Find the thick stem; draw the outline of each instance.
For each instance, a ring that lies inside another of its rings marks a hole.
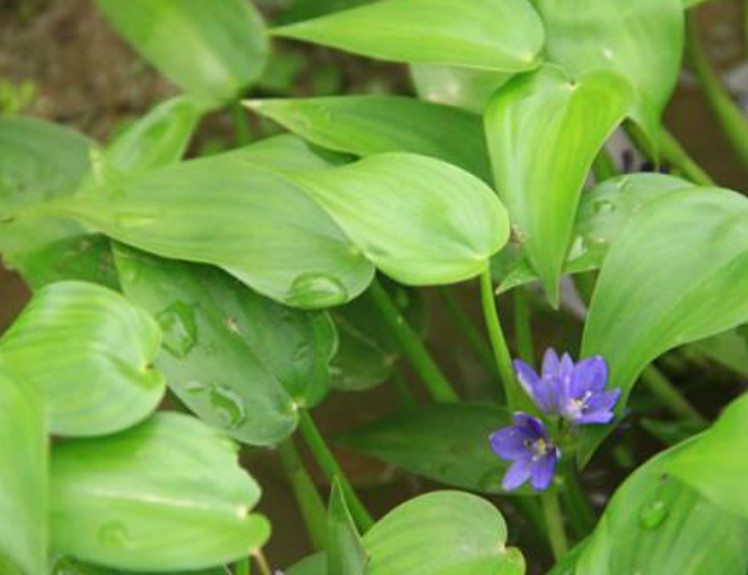
[[[369,292],[373,300],[380,311],[383,319],[394,336],[403,352],[407,357],[416,372],[422,380],[435,401],[442,402],[457,402],[458,397],[451,385],[429,353],[421,340],[408,324],[391,299],[389,295],[376,279],[372,282]]]
[[[513,290],[515,308],[515,338],[516,344],[520,357],[530,365],[534,365],[535,361],[535,355],[533,347],[530,313],[531,312],[525,289],[521,285]]]
[[[251,575],[251,566],[249,557],[244,558],[235,563],[234,574],[237,575]]]
[[[299,427],[315,459],[327,478],[331,483],[337,477],[340,481],[347,504],[357,525],[362,532],[367,531],[374,523],[372,518],[358,497],[329,448],[309,413],[301,408],[299,412]]]
[[[659,369],[652,364],[645,369],[642,374],[642,378],[649,389],[673,414],[696,423],[703,426],[707,426],[709,422],[699,411],[694,408],[691,404],[681,393],[665,376]]]
[[[481,299],[485,323],[493,350],[495,360],[501,379],[506,400],[511,410],[515,411],[520,409],[525,403],[525,397],[514,376],[511,355],[500,322],[496,306],[493,284],[488,266],[481,275]]]
[[[568,549],[568,544],[560,505],[557,493],[546,490],[541,495],[541,501],[545,518],[548,537],[555,560],[558,562]]]
[[[323,551],[326,547],[325,539],[327,528],[327,513],[325,505],[304,465],[291,437],[278,444],[278,452],[285,472],[300,510],[301,516],[313,547],[317,551]]]
[[[748,167],[748,122],[744,113],[735,102],[712,67],[700,42],[696,12],[692,10],[687,16],[686,54],[690,68],[698,78],[703,91],[720,127],[729,141],[734,151],[745,167]]]

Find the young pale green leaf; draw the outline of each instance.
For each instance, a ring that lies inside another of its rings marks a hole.
[[[367,562],[367,554],[352,517],[346,506],[344,494],[338,478],[333,483],[329,504],[328,517],[328,526],[327,575],[364,575]]]
[[[582,187],[595,157],[609,135],[627,114],[631,101],[631,91],[627,82],[618,75],[607,72],[595,72],[572,82],[559,67],[547,65],[536,72],[513,80],[495,95],[488,107],[485,119],[490,152],[498,191],[506,203],[518,236],[530,261],[537,272],[553,304],[558,300],[558,283],[571,242],[574,222]]]
[[[387,575],[406,572],[410,575],[522,575],[526,572],[524,559],[518,548],[506,548],[507,529],[504,519],[492,504],[478,496],[456,491],[442,491],[422,495],[401,504],[376,523],[364,536],[364,545],[370,557],[366,575]]]
[[[115,239],[164,257],[218,265],[257,291],[282,303],[303,308],[318,308],[341,304],[357,296],[367,287],[373,276],[374,268],[327,214],[299,188],[281,176],[241,158],[234,151],[225,155],[190,161],[119,180],[47,206],[47,211],[71,216],[88,223]]]
[[[349,156],[314,147],[299,137],[289,134],[282,134],[264,139],[247,146],[226,153],[223,157],[232,157],[271,169],[285,171],[296,171],[328,168],[347,163],[351,160]]]
[[[482,115],[492,95],[511,78],[512,74],[450,66],[442,66],[430,64],[414,64],[409,67],[411,76],[418,96],[424,100],[463,108]]]
[[[205,568],[232,561],[263,545],[269,537],[270,525],[263,516],[250,512],[259,500],[261,489],[239,465],[236,445],[217,431],[191,417],[173,413],[159,413],[137,427],[113,436],[67,441],[53,446],[51,462],[51,546],[54,551],[110,567],[137,570],[169,571]]]
[[[506,243],[509,235],[509,223],[504,207],[490,188],[474,176],[442,161],[413,154],[392,153],[373,156],[340,168],[293,173],[289,176],[330,213],[340,226],[375,264],[382,271],[397,281],[409,285],[430,285],[456,282],[473,277],[481,272],[488,263],[488,259]]]
[[[434,104],[407,97],[371,95],[298,99],[255,100],[245,103],[253,110],[280,123],[284,127],[319,146],[364,157],[390,152],[410,152],[437,158],[456,165],[490,182],[490,170],[486,146],[480,118],[474,114],[449,106]]]
[[[720,508],[689,487],[667,473],[669,462],[694,443],[690,442],[659,455],[635,471],[617,491],[607,507],[600,521],[578,559],[574,575],[628,575],[635,573],[665,575],[698,575],[702,574],[743,575],[748,567],[748,555],[745,544],[748,534],[748,522]]]
[[[14,381],[9,374],[0,371],[0,472],[0,515],[4,518],[0,522],[0,567],[3,573],[14,574],[13,568],[17,567],[27,574],[46,573],[47,547],[47,509],[48,443],[44,413],[44,406],[38,394],[23,380]],[[5,567],[2,557],[14,565]]]
[[[199,0],[96,0],[97,5],[109,22],[128,44],[167,77],[184,90],[214,105],[219,105],[238,96],[262,71],[265,65],[268,49],[265,27],[259,14],[250,2],[239,0],[223,0],[219,2],[206,2]]]
[[[710,429],[680,450],[668,461],[667,470],[714,502],[721,506],[727,511],[741,515],[744,519],[748,519],[748,496],[745,480],[748,475],[748,463],[743,456],[748,442],[748,395],[744,395],[727,407],[718,420]]]
[[[300,312],[284,308],[262,311],[267,300],[255,301],[260,297],[220,271],[209,267],[166,260],[117,245],[115,257],[124,291],[127,296],[149,310],[158,320],[164,334],[163,350],[155,362],[168,378],[170,389],[205,422],[221,428],[242,442],[254,445],[273,445],[287,437],[296,426],[297,418],[290,392],[302,398],[309,395],[313,403],[326,392],[326,370],[320,373],[329,354],[329,341],[321,337],[316,321]],[[262,361],[266,359],[261,354],[266,348],[272,351],[272,368],[281,365],[282,369],[275,375]],[[274,317],[280,323],[266,334],[267,340],[257,347],[258,336]],[[256,310],[263,312],[254,325]],[[290,391],[284,390],[280,375]],[[280,363],[285,357],[288,365]]]
[[[159,574],[128,571],[103,567],[89,563],[84,562],[68,557],[64,557],[57,560],[51,570],[50,575],[157,575]],[[175,572],[171,571],[169,575],[228,575],[229,573],[225,567],[215,567],[210,569],[195,571],[195,570]]]
[[[339,438],[339,443],[344,446],[400,467],[410,472],[448,485],[485,493],[503,493],[501,485],[508,463],[498,458],[490,449],[488,438],[492,432],[510,423],[511,417],[505,410],[489,405],[460,403],[462,404],[434,404],[408,410],[380,420]],[[521,489],[515,493],[526,493]]]
[[[672,191],[650,202],[629,222],[611,248],[604,262],[592,301],[583,337],[582,356],[601,354],[609,362],[611,386],[624,390],[616,410],[619,415],[625,410],[626,400],[639,374],[655,358],[674,347],[711,336],[748,321],[748,300],[744,297],[748,284],[748,201],[736,192],[711,188],[694,188]],[[592,430],[586,429],[580,457],[584,462],[613,426],[599,426]]]
[[[452,0],[397,0],[393,2],[379,2],[275,29],[271,32],[277,36],[312,42],[383,60],[451,65],[508,72],[524,71],[536,67],[544,39],[543,26],[537,14],[526,0],[478,0],[456,3]]]
[[[614,71],[628,79],[634,89],[634,106],[630,109],[631,115],[655,146],[658,141],[662,113],[672,93],[679,75],[684,44],[684,20],[682,0],[627,0],[624,4],[618,0],[532,0],[545,23],[547,37],[546,52],[549,59],[560,64],[576,78],[595,70]]]
[[[71,281],[52,284],[38,291],[17,320],[0,340],[0,364],[20,381],[36,386],[44,400],[51,430],[55,434],[79,436],[98,435],[125,429],[146,417],[158,406],[165,389],[164,377],[150,365],[160,350],[161,333],[155,321],[141,309],[109,289],[83,282]]]

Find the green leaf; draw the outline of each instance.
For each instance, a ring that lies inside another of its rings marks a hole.
[[[89,563],[85,563],[70,557],[65,557],[56,561],[51,571],[51,575],[158,575],[158,573],[145,574],[142,572],[125,571],[103,567]],[[223,566],[209,569],[197,571],[192,570],[176,573],[171,571],[169,575],[227,575],[228,571]]]
[[[390,152],[410,152],[437,158],[456,165],[490,182],[490,169],[481,120],[478,116],[453,107],[429,103],[407,97],[370,95],[298,99],[256,100],[248,101],[246,105],[257,112],[276,121],[286,128],[319,146],[364,157]]]
[[[384,418],[339,438],[339,444],[402,468],[410,472],[448,485],[485,493],[502,493],[501,482],[509,463],[500,459],[491,451],[488,440],[491,433],[510,423],[511,417],[504,409],[492,405],[462,403],[458,404],[433,404],[407,410]]]
[[[693,349],[698,352],[707,356],[714,361],[738,374],[748,377],[748,343],[746,339],[745,327],[742,327],[724,332],[714,336],[697,342],[692,345]]]
[[[385,274],[406,285],[430,285],[456,282],[473,277],[484,269],[490,256],[505,244],[509,235],[509,225],[505,210],[491,189],[475,177],[453,166],[438,160],[412,154],[391,153],[373,156],[339,168],[295,173],[289,175],[315,200],[328,211],[348,235]]]
[[[4,556],[28,574],[46,572],[47,540],[47,506],[48,444],[43,404],[39,396],[22,380],[16,381],[0,370],[0,474],[0,514],[3,519],[0,523],[0,565]],[[1,565],[4,573],[14,574],[13,567]]]
[[[609,362],[611,384],[624,390],[616,410],[619,415],[625,410],[626,400],[639,374],[652,360],[672,348],[722,332],[748,320],[748,301],[744,296],[748,286],[748,200],[736,193],[716,188],[694,188],[670,192],[648,203],[626,227],[611,248],[603,264],[591,304],[583,338],[582,356],[600,354]],[[586,429],[580,459],[586,461],[612,426],[599,426],[592,430]]]
[[[595,157],[609,135],[624,118],[631,103],[631,93],[627,82],[617,75],[606,72],[597,72],[572,81],[556,66],[546,65],[537,72],[514,79],[495,95],[486,112],[486,129],[497,189],[506,203],[518,236],[531,263],[538,273],[553,304],[558,300],[558,282],[569,250],[577,207],[584,182]]]
[[[748,493],[745,486],[745,479],[748,472],[748,464],[743,456],[748,438],[748,395],[745,394],[728,406],[711,428],[679,451],[668,461],[667,470],[730,513],[741,515],[744,519],[748,519]]]
[[[232,153],[196,160],[121,179],[116,185],[102,186],[46,207],[47,211],[71,216],[87,223],[119,241],[164,257],[218,265],[260,293],[288,305],[305,308],[327,307],[347,302],[362,292],[373,277],[373,267],[351,243],[336,224],[315,202],[289,181]]]
[[[748,533],[748,522],[717,507],[692,489],[666,473],[670,462],[694,443],[689,442],[656,457],[635,471],[616,492],[578,560],[574,575],[628,575],[635,573],[665,575],[698,575],[702,574],[743,575],[748,567],[748,555],[745,544]]]
[[[328,560],[327,571],[328,575],[363,575],[365,571],[367,562],[367,554],[364,548],[363,543],[350,513],[346,506],[345,497],[339,481],[337,477],[333,484],[330,498],[328,516]]]
[[[165,260],[117,245],[114,255],[126,295],[153,313],[161,325],[164,336],[163,350],[155,362],[167,376],[170,388],[184,404],[206,422],[223,429],[240,441],[254,445],[272,445],[287,437],[295,428],[297,420],[293,399],[276,376],[263,363],[257,349],[253,345],[262,329],[268,327],[263,317],[257,326],[252,325],[254,317],[246,310],[262,306],[252,301],[259,297],[228,276],[213,268]],[[312,340],[313,347],[296,334],[292,341],[284,342],[277,336],[304,327],[315,336],[313,321],[303,324],[305,316],[291,309],[286,311],[285,326],[280,326],[278,333],[268,333],[266,347],[284,344],[277,356],[292,355],[284,374],[292,378],[286,381],[288,386],[305,384],[315,399],[324,393],[326,381],[317,371],[315,352],[321,347],[324,359],[325,343]],[[292,390],[301,394],[303,388]]]
[[[450,65],[510,72],[528,70],[537,66],[539,52],[543,46],[544,34],[541,20],[526,0],[477,0],[456,4],[451,0],[399,0],[395,2],[376,3],[276,29],[271,32],[277,36],[317,43],[374,58],[399,62],[413,62]]]
[[[521,575],[525,573],[525,563],[519,549],[506,547],[507,527],[499,511],[489,502],[477,496],[457,491],[441,491],[418,496],[398,506],[374,525],[364,536],[364,545],[370,556],[366,575],[387,575],[406,572],[410,575]]]
[[[0,364],[20,381],[36,386],[44,398],[51,432],[63,435],[99,435],[125,429],[146,417],[159,405],[165,389],[165,382],[162,374],[151,367],[151,363],[158,353],[161,345],[161,333],[155,321],[141,309],[132,305],[120,295],[106,288],[82,282],[72,281],[52,284],[38,291],[19,317],[0,340]]]
[[[219,433],[194,418],[172,413],[159,413],[144,423],[123,433],[107,437],[66,441],[53,447],[51,465],[51,533],[53,550],[106,566],[136,570],[194,570],[232,561],[265,544],[271,527],[265,518],[250,511],[260,499],[260,489],[253,479],[238,466],[236,446]]]
[[[268,49],[265,27],[259,14],[251,3],[240,0],[225,0],[207,3],[202,0],[131,0],[124,2],[117,0],[96,0],[97,5],[114,29],[142,56],[182,89],[214,105],[219,105],[238,96],[251,82],[259,77],[265,65]]]
[[[293,171],[308,170],[332,167],[347,163],[350,158],[341,154],[317,148],[309,144],[299,137],[289,134],[282,134],[261,140],[250,145],[224,154],[224,157],[233,157],[271,169],[285,171]]]
[[[418,95],[421,99],[447,105],[457,106],[482,115],[492,95],[511,78],[511,74],[450,66],[443,66],[428,64],[412,64],[410,68],[411,77]]]
[[[634,89],[635,101],[630,114],[655,146],[659,140],[661,115],[674,89],[679,75],[684,44],[684,20],[682,0],[629,0],[623,3],[618,0],[532,0],[545,24],[547,37],[546,52],[549,59],[560,64],[576,78],[595,70],[613,71],[628,79]]]

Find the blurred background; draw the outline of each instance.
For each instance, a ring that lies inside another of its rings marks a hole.
[[[164,79],[121,41],[97,12],[92,0],[0,0],[0,114],[22,114],[40,117],[80,131],[105,143],[157,102],[177,93],[177,89]],[[247,97],[312,96],[373,93],[414,94],[405,66],[390,65],[349,56],[336,51],[288,42],[276,42],[273,56],[262,79]],[[666,115],[666,123],[691,154],[720,184],[744,192],[748,191],[748,175],[736,159],[714,121],[695,80],[685,69]],[[698,12],[702,38],[710,58],[737,101],[748,110],[748,63],[746,59],[745,4],[744,0],[724,0],[707,3]],[[308,553],[309,546],[291,494],[272,454],[259,451],[247,454],[248,465],[265,490],[261,507],[270,516],[275,531],[267,553],[274,567],[286,566]],[[453,381],[464,383],[491,379],[491,375],[465,348],[437,292],[426,291],[429,344]],[[341,451],[340,455],[373,513],[379,515],[410,495],[433,486]],[[353,395],[336,394],[318,410],[322,426],[329,435],[393,409],[396,402],[390,385]],[[254,0],[270,22],[285,23],[366,2],[361,0]],[[232,119],[226,111],[205,118],[188,155],[207,155],[234,146],[235,138]],[[0,334],[23,307],[29,294],[19,277],[0,266]],[[533,319],[538,350],[562,337],[577,341],[578,323],[563,321],[540,303]],[[619,461],[613,472],[594,466],[587,471],[587,485],[605,484],[607,491],[626,474],[625,462]],[[467,284],[455,291],[477,327],[482,330],[476,287]],[[253,138],[258,139],[279,131],[278,127],[251,115]],[[649,437],[638,449],[651,452],[662,447]],[[593,493],[593,500],[601,507],[606,499]]]

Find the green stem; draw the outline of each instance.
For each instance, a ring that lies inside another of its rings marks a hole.
[[[475,354],[489,371],[496,372],[496,366],[491,349],[478,329],[468,317],[453,294],[445,287],[439,287],[439,293],[454,323]]]
[[[252,554],[259,568],[261,575],[272,575],[271,569],[264,554],[261,549],[259,549]]]
[[[580,484],[577,476],[572,466],[566,466],[563,471],[564,483],[563,497],[567,508],[571,527],[572,527],[578,539],[584,538],[594,529],[596,522],[596,516]]]
[[[519,286],[513,290],[515,308],[515,336],[517,348],[520,356],[524,361],[530,365],[534,365],[535,361],[535,355],[533,347],[531,323],[530,318],[530,308],[526,292],[522,286]]]
[[[485,323],[493,350],[495,361],[503,384],[504,394],[510,409],[514,411],[518,410],[526,403],[524,394],[514,376],[511,357],[501,325],[496,306],[493,284],[489,267],[486,268],[481,275],[481,299]]]
[[[278,445],[278,451],[284,470],[292,489],[301,513],[302,518],[314,550],[319,551],[326,549],[327,513],[325,505],[311,478],[303,464],[300,456],[294,444],[293,439],[289,437]]]
[[[642,374],[642,378],[645,383],[653,394],[657,396],[668,408],[673,414],[704,426],[708,426],[708,420],[697,410],[693,407],[690,403],[672,383],[667,379],[663,373],[652,364],[645,369]]]
[[[347,504],[357,525],[362,532],[366,531],[375,523],[347,479],[309,413],[302,408],[299,412],[299,427],[315,459],[327,478],[331,482],[337,477],[340,481]]]
[[[711,65],[700,41],[696,14],[694,10],[687,15],[686,55],[691,69],[697,77],[713,113],[736,154],[746,168],[748,166],[748,121],[743,112],[735,102],[720,80],[717,74]]]
[[[554,558],[557,562],[561,559],[568,549],[567,539],[560,505],[557,493],[546,490],[541,495],[541,501],[546,522],[547,535],[550,543]]]
[[[403,352],[408,358],[411,364],[426,386],[435,401],[442,402],[456,402],[458,397],[451,385],[431,356],[421,340],[408,324],[391,299],[389,295],[379,282],[375,279],[372,283],[369,292],[380,312],[384,321],[394,336]]]
[[[246,111],[240,101],[235,101],[230,105],[230,109],[233,121],[236,140],[237,145],[244,146],[252,142],[252,134],[247,117]]]
[[[249,556],[245,558],[240,560],[236,562],[234,571],[235,575],[250,575],[251,573],[250,561]]]

